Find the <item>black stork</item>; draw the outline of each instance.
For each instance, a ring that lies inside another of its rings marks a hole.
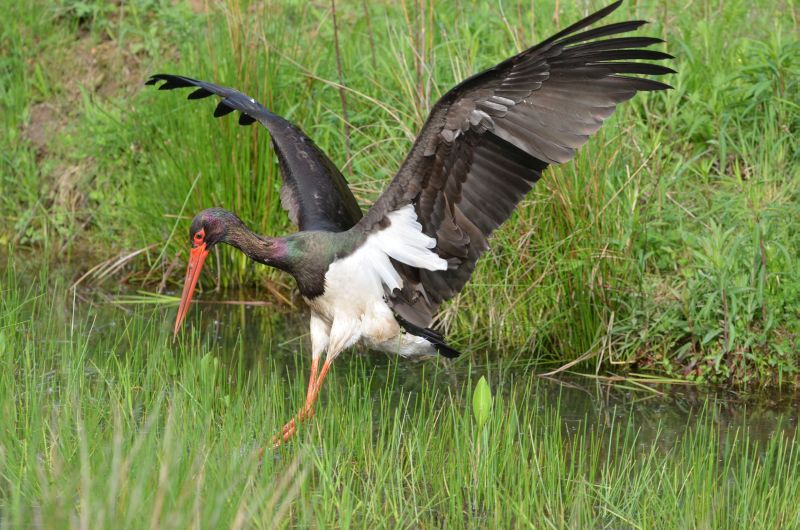
[[[300,421],[310,416],[320,389],[334,359],[347,348],[360,341],[370,348],[407,356],[439,354],[449,357],[458,355],[431,326],[439,305],[459,292],[468,281],[480,256],[488,249],[487,239],[509,216],[549,164],[565,164],[614,111],[616,105],[633,97],[637,92],[669,89],[669,85],[628,74],[662,75],[675,72],[668,67],[637,61],[671,59],[670,54],[644,49],[663,40],[650,37],[606,37],[636,30],[646,21],[634,20],[585,29],[620,7],[621,0],[602,9],[536,45],[456,85],[435,104],[404,162],[381,196],[364,215],[339,169],[298,127],[237,90],[181,76],[165,74],[152,75],[147,84],[162,82],[160,90],[195,87],[188,99],[221,96],[213,116],[219,117],[238,110],[242,126],[259,121],[270,133],[282,174],[281,203],[300,231],[285,237],[262,236],[251,231],[235,214],[221,208],[205,209],[193,219],[190,229],[191,254],[174,330],[176,336],[186,315],[201,269],[210,249],[221,242],[237,248],[254,261],[281,269],[292,275],[310,309],[311,369],[306,401],[296,417]],[[277,445],[296,433],[297,423],[293,418],[276,438]],[[323,351],[327,353],[321,370],[319,364]]]

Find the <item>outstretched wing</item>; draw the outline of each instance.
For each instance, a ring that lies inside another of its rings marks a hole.
[[[385,229],[388,214],[412,203],[423,232],[436,240],[435,252],[450,263],[447,270],[433,271],[394,262],[404,281],[402,289],[388,293],[397,314],[423,328],[429,325],[439,304],[455,295],[467,283],[481,254],[487,249],[487,238],[511,213],[548,165],[567,162],[613,112],[616,105],[633,97],[639,91],[663,90],[671,87],[656,81],[619,74],[666,74],[675,72],[663,66],[633,61],[671,59],[669,54],[642,49],[664,41],[647,37],[600,38],[635,30],[646,22],[629,21],[581,31],[615,10],[621,2],[616,2],[527,50],[458,84],[438,101],[398,173],[356,228],[370,234]]]
[[[166,74],[155,74],[145,84],[152,85],[165,81],[158,88],[162,90],[190,87],[197,88],[187,98],[198,99],[216,95],[222,97],[214,113],[215,118],[237,111],[241,112],[239,124],[249,125],[257,121],[269,130],[274,148],[277,154],[282,174],[283,184],[281,191],[281,201],[290,218],[301,230],[344,231],[355,225],[363,215],[344,177],[332,161],[298,127],[287,120],[271,112],[252,98],[236,90],[182,76]]]

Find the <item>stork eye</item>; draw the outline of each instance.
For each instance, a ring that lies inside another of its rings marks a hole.
[[[193,241],[195,245],[199,245],[203,243],[204,241],[205,233],[204,229],[199,230],[194,236]]]

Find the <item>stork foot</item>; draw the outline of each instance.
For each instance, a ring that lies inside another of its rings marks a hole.
[[[319,375],[317,375],[317,359],[313,359],[312,370],[305,404],[295,417],[285,424],[279,433],[272,438],[272,447],[277,448],[296,434],[298,423],[312,418],[314,414],[314,405],[318,396],[321,385],[329,370],[332,358],[326,360]]]
[[[314,413],[313,407],[305,408],[298,412],[297,416],[289,421],[282,427],[281,431],[272,438],[272,443],[273,447],[277,447],[282,443],[287,442],[296,432],[298,427],[298,423],[303,422],[313,417]]]
[[[275,450],[283,443],[288,442],[290,438],[294,436],[296,432],[296,423],[294,419],[285,425],[280,433],[273,436],[272,441],[272,446]]]

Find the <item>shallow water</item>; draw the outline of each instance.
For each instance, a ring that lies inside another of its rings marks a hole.
[[[408,400],[412,407],[426,386],[426,396],[460,396],[468,385],[482,375],[486,376],[493,391],[513,400],[534,400],[537,406],[560,417],[565,435],[594,430],[609,432],[608,426],[632,424],[637,431],[637,442],[643,451],[655,449],[669,450],[678,439],[701,420],[714,422],[722,445],[745,434],[754,444],[763,444],[776,435],[792,437],[797,430],[800,395],[796,390],[774,390],[750,393],[680,384],[649,385],[645,389],[623,381],[613,382],[595,379],[591,374],[544,377],[539,375],[551,369],[532,362],[475,361],[493,357],[485,352],[468,352],[454,363],[443,359],[405,360],[369,351],[348,351],[339,357],[326,384],[328,393],[342,391],[355,380],[370,387],[370,395],[377,399],[388,394],[393,401]],[[271,305],[250,305],[245,302],[258,299],[250,293],[238,293],[238,301],[229,294],[224,298],[208,293],[197,296],[185,324],[183,333],[198,333],[204,350],[212,350],[233,377],[242,370],[278,370],[295,385],[304,385],[310,360],[308,344],[307,315],[302,311],[291,311]],[[176,306],[151,305],[138,307],[115,303],[121,298],[103,293],[84,291],[75,299],[74,311],[94,322],[93,333],[98,337],[115,331],[125,312],[156,319],[168,334],[171,330]],[[512,397],[508,394],[511,388],[517,388]],[[325,407],[323,396],[319,411]]]

